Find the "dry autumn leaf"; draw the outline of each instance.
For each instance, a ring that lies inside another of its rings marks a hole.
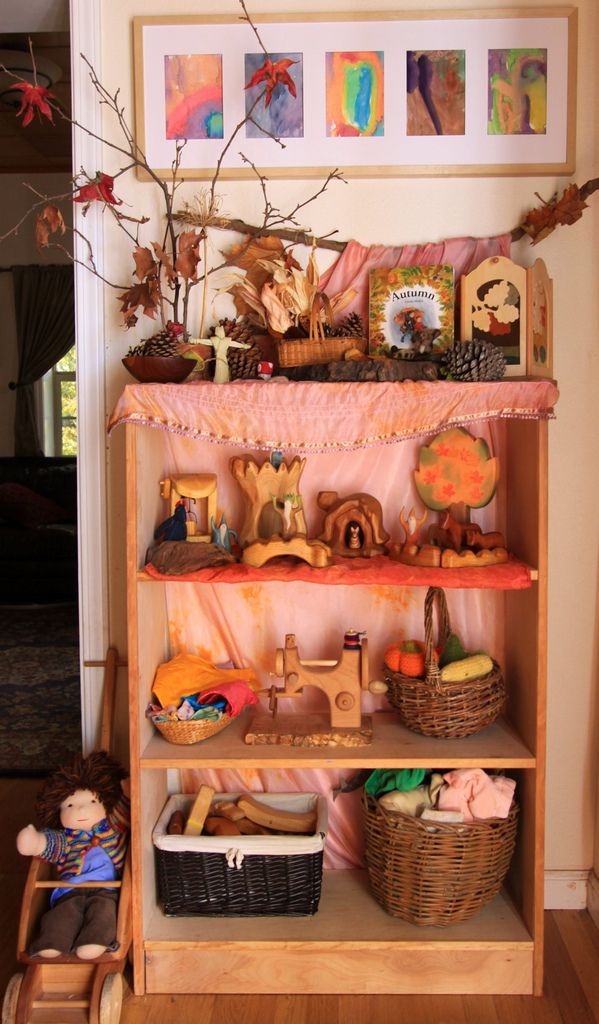
[[[136,311],[141,306],[145,315],[154,319],[159,303],[159,292],[158,283],[154,278],[139,284],[133,285],[117,298],[122,302],[121,310],[126,326],[131,327],[137,322]]]
[[[175,268],[178,274],[185,280],[191,280],[195,278],[197,273],[197,267],[200,260],[199,248],[201,236],[192,230],[187,232],[182,232],[179,238],[179,252],[175,262]]]
[[[139,280],[143,281],[149,274],[156,272],[157,266],[150,250],[146,247],[140,246],[136,246],[133,251],[133,256],[135,264],[135,273]]]
[[[164,271],[170,285],[174,285],[177,277],[171,258],[164,250],[158,242],[151,242],[155,253]]]
[[[246,236],[245,240],[232,246],[228,249],[222,251],[223,256],[227,262],[245,270],[250,270],[259,259],[268,256],[283,254],[284,247],[282,241],[278,238],[273,236],[255,237]]]
[[[36,244],[39,249],[49,246],[50,236],[57,233],[64,235],[66,229],[62,215],[59,209],[54,205],[50,204],[45,206],[36,219],[35,234]]]
[[[560,198],[554,197],[551,201],[529,211],[522,224],[522,228],[531,238],[533,245],[545,238],[559,225],[571,225],[579,219],[587,205],[582,197],[576,184],[572,184],[565,189]]]

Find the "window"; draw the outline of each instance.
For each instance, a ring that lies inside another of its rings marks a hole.
[[[45,376],[43,380],[44,438],[44,449],[47,455],[77,455],[77,406],[76,383],[76,350],[74,346]]]

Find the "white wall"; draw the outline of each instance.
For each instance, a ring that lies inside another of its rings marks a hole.
[[[16,379],[18,368],[12,274],[0,272],[0,396],[0,455],[14,455],[14,441],[13,428],[15,405],[15,392],[8,389],[8,382]],[[0,237],[20,222],[32,204],[32,193],[23,183],[24,179],[42,194],[53,197],[69,190],[69,177],[64,174],[30,175],[5,174],[0,177],[1,188],[0,205]],[[35,245],[34,232],[34,218],[29,218],[20,228],[18,234],[5,239],[0,245],[0,266],[9,267],[13,265],[37,263],[44,264],[65,262],[67,257],[59,251],[48,250],[38,251]]]
[[[597,773],[596,760],[597,709],[593,683],[598,672],[596,651],[599,478],[597,472],[597,405],[599,393],[599,290],[597,283],[599,244],[599,195],[575,226],[558,230],[534,250],[525,242],[514,249],[513,258],[529,264],[536,255],[544,258],[555,281],[555,371],[561,390],[557,421],[550,426],[550,555],[548,765],[546,862],[549,869],[587,870],[592,866]],[[309,225],[318,234],[337,228],[339,239],[354,237],[363,242],[395,243],[421,242],[466,234],[485,236],[512,229],[535,202],[535,191],[547,198],[566,183],[564,179],[541,177],[456,179],[444,177],[433,179],[352,180],[333,188],[311,209]],[[581,183],[599,174],[596,122],[598,61],[599,7],[595,0],[579,0],[579,56],[578,153],[575,180]],[[120,86],[120,97],[131,112],[131,16],[166,13],[164,0],[126,0],[103,5],[103,82],[111,91]],[[113,638],[124,646],[124,514],[122,500],[124,469],[122,435],[117,430],[109,447],[109,496]],[[283,11],[453,9],[456,5],[446,0],[418,4],[393,0],[313,0],[303,3],[250,0],[250,9],[268,12]],[[113,330],[107,356],[107,405],[111,408],[127,378],[119,362],[130,342],[119,333],[115,294],[106,290],[106,317]],[[246,183],[228,182],[221,187],[226,210],[252,221],[261,208],[259,193]],[[108,234],[104,253],[107,275],[116,281],[126,274],[130,259],[122,243]],[[118,186],[137,212],[152,213],[154,187],[129,178]],[[283,208],[313,192],[313,183],[291,180],[272,184],[271,199]],[[204,0],[201,13],[239,14],[236,0]],[[198,2],[179,0],[176,13],[199,14]],[[458,7],[478,9],[498,6],[479,0],[462,0]],[[528,0],[511,0],[509,8],[543,7]],[[194,184],[185,187],[185,196],[193,195]],[[105,172],[114,166],[107,155]]]

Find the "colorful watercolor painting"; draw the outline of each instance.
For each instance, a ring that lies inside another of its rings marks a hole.
[[[465,50],[414,51],[408,50],[407,55],[407,136],[447,135],[463,135],[465,131]]]
[[[547,131],[547,49],[489,49],[488,59],[488,135],[545,135]]]
[[[326,133],[328,137],[367,137],[384,135],[384,55],[382,51],[356,51],[352,52],[326,52]]]
[[[257,103],[252,115],[254,123],[250,122],[246,125],[245,131],[248,138],[266,138],[265,131],[279,138],[304,138],[303,76],[303,55],[299,52],[293,53],[282,52],[268,54],[274,65],[282,61],[293,83],[295,93],[282,81],[275,86],[267,106],[264,102]],[[264,64],[265,59],[264,52],[258,53],[246,53],[244,57],[245,67],[245,83],[250,82],[254,75]],[[245,113],[248,114],[265,89],[264,82],[260,81],[245,91]]]
[[[222,56],[218,54],[194,54],[190,55],[164,55],[165,77],[166,139],[223,139],[223,105]]]

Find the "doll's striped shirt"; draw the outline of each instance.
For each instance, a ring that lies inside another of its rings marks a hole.
[[[121,876],[127,850],[129,831],[129,799],[123,796],[108,815],[94,826],[91,831],[72,829],[43,829],[47,844],[40,858],[55,864],[59,880],[66,881],[72,878],[81,881],[111,880]],[[100,848],[106,855],[98,867],[98,858],[92,853]],[[70,890],[54,890],[53,901],[63,895]],[[92,855],[89,860],[95,862],[92,871],[86,863],[87,856],[91,851]]]

